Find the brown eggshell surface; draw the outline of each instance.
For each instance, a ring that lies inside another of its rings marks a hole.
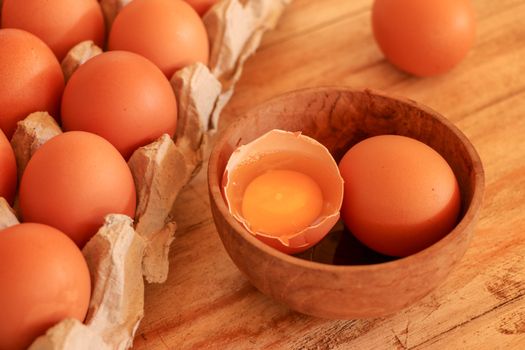
[[[104,53],[89,60],[78,68],[67,83],[62,101],[62,120],[65,131],[78,130],[91,132],[103,137],[112,143],[122,154],[127,160],[134,150],[152,142],[165,133],[174,136],[177,122],[177,102],[172,88],[168,80],[156,66],[145,58],[130,52],[114,51]]]
[[[45,43],[37,37],[25,31],[17,29],[0,29],[0,127],[6,135],[10,139],[16,128],[16,123],[31,113],[38,111],[46,111],[57,119],[61,96],[64,88],[64,77],[59,63],[53,53]]]
[[[2,27],[23,29],[35,35],[44,41],[52,50],[60,61],[74,45],[86,40],[91,40],[102,47],[104,43],[105,27],[103,15],[100,6],[96,0],[56,0],[52,1],[44,0],[4,0],[2,11]]]
[[[447,72],[460,62],[466,55],[473,43],[475,35],[475,24],[474,11],[470,0],[376,0],[373,5],[372,16],[373,31],[376,41],[388,60],[401,69],[412,74],[420,76],[431,76]]]
[[[21,350],[27,348],[37,336],[44,334],[46,330],[65,318],[74,318],[82,322],[85,317],[89,304],[91,289],[89,270],[81,252],[71,239],[57,229],[44,225],[32,223],[22,223],[0,231],[0,349],[5,350]]]
[[[353,146],[345,155],[338,166],[345,181],[345,191],[341,214],[345,223],[356,237],[367,246],[381,253],[394,256],[406,256],[417,252],[435,243],[453,229],[457,222],[460,206],[459,187],[453,171],[443,157],[429,146],[412,138],[396,135],[382,135],[369,138]]]
[[[95,234],[104,221],[104,217],[109,213],[124,214],[134,218],[136,195],[133,179],[127,164],[120,154],[109,142],[94,134],[77,131],[64,133],[53,138],[42,146],[31,158],[22,177],[19,195],[23,221],[44,223],[57,228],[64,232],[81,247]]]
[[[168,78],[172,77],[173,73],[183,67],[199,62],[207,65],[209,56],[209,43],[206,30],[201,19],[192,7],[182,0],[135,0],[122,9],[115,19],[109,35],[108,44],[110,50],[124,50],[134,52],[144,56],[156,64]]]

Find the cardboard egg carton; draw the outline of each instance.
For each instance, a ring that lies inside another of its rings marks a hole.
[[[88,349],[129,349],[132,345],[134,335],[144,314],[144,283],[161,283],[166,280],[169,266],[168,260],[169,248],[175,236],[176,225],[171,216],[172,208],[178,194],[200,168],[204,149],[210,135],[217,127],[221,111],[232,95],[235,84],[241,76],[243,63],[258,47],[264,32],[274,27],[285,7],[292,0],[220,0],[203,18],[210,41],[210,55],[209,66],[198,63],[176,72],[171,80],[178,104],[178,124],[175,138],[164,135],[152,143],[136,150],[128,161],[135,183],[137,195],[136,217],[132,219],[124,215],[111,214],[106,217],[104,224],[82,250],[89,267],[92,283],[92,295],[85,323],[72,319],[66,319],[51,328],[31,345],[31,350]],[[36,112],[21,121],[11,141],[17,160],[19,176],[36,150],[51,138],[63,132],[53,118],[44,112]],[[88,40],[75,46],[63,60],[62,69],[67,80],[79,65],[103,51]],[[0,229],[16,224],[19,220],[6,201],[0,198]],[[131,0],[101,0],[107,23],[111,23],[120,9]]]

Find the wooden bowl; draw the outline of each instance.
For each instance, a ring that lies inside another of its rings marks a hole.
[[[469,244],[481,204],[484,187],[484,173],[479,156],[467,138],[448,120],[434,111],[413,101],[390,96],[376,91],[339,88],[316,88],[289,93],[271,100],[253,109],[229,127],[219,138],[211,154],[208,171],[209,192],[213,217],[220,237],[227,252],[236,265],[261,292],[299,312],[324,318],[345,319],[376,317],[393,313],[424,297],[441,283],[463,256]],[[222,176],[229,157],[238,146],[247,143],[274,128],[292,131],[300,131],[324,144],[338,162],[351,146],[367,137],[383,134],[398,134],[418,139],[435,149],[448,161],[456,176],[460,187],[462,203],[461,219],[457,226],[437,243],[413,255],[384,263],[346,266],[325,264],[306,260],[284,254],[264,244],[249,233],[230,215],[221,192]]]

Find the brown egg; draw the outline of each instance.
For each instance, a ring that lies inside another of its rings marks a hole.
[[[174,136],[177,120],[177,102],[172,88],[169,82],[159,69],[152,63],[143,57],[130,52],[117,51],[103,53],[91,59],[77,69],[71,77],[66,86],[62,101],[62,122],[65,130],[79,130],[91,132],[103,137],[112,143],[127,160],[134,150],[153,141],[165,133]]]
[[[46,111],[57,119],[60,101],[64,86],[64,77],[59,63],[51,50],[38,38],[32,34],[18,29],[0,29],[0,127],[6,135],[10,139],[16,128],[16,123],[34,111]]]
[[[122,156],[110,143],[101,137],[87,132],[75,131],[56,136],[43,145],[30,159],[22,177],[19,194],[21,211],[24,221],[47,224],[64,232],[81,248],[94,235],[102,224],[106,215],[112,213],[119,213],[134,217],[136,201],[135,188],[131,172]]]
[[[5,198],[8,202],[12,204],[15,196],[17,181],[17,172],[16,161],[13,150],[11,146],[4,133],[0,129],[0,197]]]
[[[219,0],[184,0],[191,5],[200,16],[202,16]]]
[[[89,271],[84,257],[74,242],[57,229],[44,225],[32,223],[23,223],[0,231],[0,308],[2,316],[0,320],[0,350],[19,350],[26,349],[36,337],[44,334],[47,329],[66,318],[74,318],[82,322],[86,315],[90,299],[91,285]]]
[[[105,28],[104,19],[100,6],[96,0],[56,0],[52,1],[44,0],[4,0],[2,11],[2,27],[23,29],[35,35],[44,41],[52,50],[60,61],[62,60],[69,50],[75,45],[84,40],[92,40],[99,46],[103,46],[104,42]]]
[[[253,141],[236,149],[228,161],[222,181],[225,200],[232,215],[246,230],[263,242],[285,253],[292,254],[306,250],[320,241],[338,221],[343,195],[343,183],[336,163],[327,149],[317,141],[298,132],[294,133],[275,129],[265,134]]]
[[[376,0],[373,5],[372,18],[373,29],[376,41],[386,57],[392,64],[405,71],[418,76],[430,76],[444,73],[450,70],[464,58],[472,45],[475,37],[475,23],[474,12],[470,0]]]
[[[201,19],[192,7],[182,0],[135,0],[122,9],[115,19],[110,32],[108,45],[110,50],[124,50],[137,53],[149,59],[159,67],[169,79],[176,70],[196,62],[208,63],[209,49],[209,44],[206,30]]]
[[[348,151],[340,162],[339,167],[344,180],[344,198],[341,214],[346,225],[359,240],[370,248],[384,254],[394,256],[406,256],[417,252],[436,242],[449,232],[456,225],[460,207],[459,187],[453,171],[442,156],[426,144],[411,138],[395,135],[382,135],[369,138],[355,145]]]

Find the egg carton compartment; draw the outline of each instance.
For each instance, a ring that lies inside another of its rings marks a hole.
[[[167,279],[169,247],[175,236],[176,225],[171,216],[172,208],[178,194],[200,168],[205,147],[218,125],[220,113],[233,94],[235,84],[241,76],[243,63],[257,49],[264,33],[275,26],[282,12],[292,0],[220,0],[202,17],[210,42],[210,57],[208,66],[198,63],[177,71],[170,80],[178,102],[178,123],[175,138],[165,135],[150,144],[136,150],[128,161],[134,179],[137,195],[137,205],[135,219],[115,213],[106,216],[104,224],[82,250],[89,267],[92,283],[92,294],[89,309],[84,323],[73,319],[66,319],[51,328],[31,345],[30,349],[126,349],[132,347],[134,335],[144,314],[144,283],[162,283]],[[34,112],[19,123],[11,141],[17,160],[19,178],[32,155],[47,141],[62,132],[55,120],[45,112]],[[92,42],[86,41],[74,46],[62,61],[62,68],[66,81],[80,65],[104,51]],[[127,0],[101,0],[100,4],[106,17],[106,23],[111,23],[120,9],[131,1]],[[0,229],[17,224],[16,210],[12,209],[6,201],[0,198]]]

